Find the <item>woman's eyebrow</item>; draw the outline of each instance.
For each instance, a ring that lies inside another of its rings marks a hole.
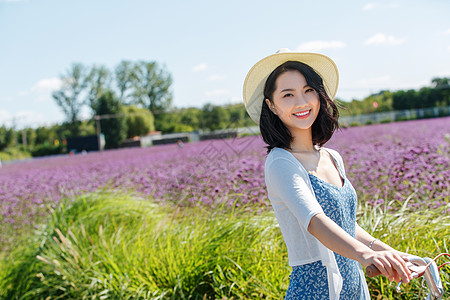
[[[295,91],[295,89],[289,88],[285,89],[284,89],[279,92],[281,93],[289,91]]]
[[[282,90],[281,89],[280,93],[287,92],[295,91],[296,89],[291,88],[287,88]],[[306,88],[311,86],[307,84],[302,88]]]

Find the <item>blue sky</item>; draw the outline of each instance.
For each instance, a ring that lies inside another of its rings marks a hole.
[[[90,67],[94,64],[103,65],[111,69],[122,60],[138,60],[157,61],[173,75],[173,104],[178,107],[201,106],[208,102],[217,104],[242,102],[242,85],[247,72],[257,61],[281,48],[310,52],[318,52],[329,56],[337,63],[340,73],[340,85],[337,96],[344,100],[359,99],[383,89],[394,90],[416,88],[428,85],[433,77],[450,76],[450,0],[352,1],[297,1],[271,0],[184,1],[52,0],[0,0],[0,124],[11,126],[13,119],[17,127],[45,125],[63,121],[65,116],[51,97],[51,91],[58,88],[60,76],[76,61]],[[87,109],[82,115],[89,117]]]

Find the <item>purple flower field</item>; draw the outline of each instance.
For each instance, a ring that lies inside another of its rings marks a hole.
[[[439,208],[449,203],[450,189],[450,117],[442,118],[373,125],[363,127],[346,129],[334,136],[327,146],[338,150],[343,157],[348,175],[358,193],[359,199],[374,204],[378,204],[393,200],[403,203],[411,195],[409,206]]]
[[[138,149],[123,149],[83,155],[52,157],[5,165],[0,170],[0,229],[8,228],[17,229],[32,226],[48,213],[48,207],[57,204],[62,196],[71,196],[104,188],[135,192],[150,196],[158,202],[182,205],[204,205],[214,207],[218,205],[235,203],[239,205],[247,204],[257,210],[270,207],[265,191],[264,174],[265,147],[262,139],[258,136],[231,139],[187,143],[181,150],[175,145],[167,145]],[[449,202],[450,153],[450,117],[440,118],[345,128],[336,133],[325,146],[339,151],[343,157],[348,177],[356,189],[360,201],[376,204],[397,200],[399,204],[393,204],[393,210],[410,197],[409,205],[418,208],[425,207],[440,208]],[[0,232],[0,244],[3,237]]]

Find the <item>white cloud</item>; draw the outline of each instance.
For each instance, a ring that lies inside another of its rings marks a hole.
[[[209,90],[204,92],[204,94],[208,97],[220,97],[225,96],[231,93],[230,92],[230,91],[226,89],[215,89],[213,90]]]
[[[209,81],[216,81],[225,79],[225,76],[218,74],[214,74],[216,75],[213,75],[209,77],[208,78]]]
[[[60,88],[62,83],[62,81],[58,78],[49,78],[47,79],[43,79],[37,82],[31,89],[32,92],[51,92]]]
[[[0,125],[6,125],[7,127],[14,126],[18,129],[29,127],[36,127],[36,125],[47,123],[47,118],[42,113],[34,111],[19,111],[13,115],[5,110],[0,110]]]
[[[379,5],[376,3],[370,3],[366,4],[363,8],[363,10],[367,11],[368,10],[372,10],[375,6]]]
[[[42,123],[46,121],[46,118],[42,113],[34,111],[19,111],[19,112],[15,114],[15,116],[19,121],[20,123],[25,124],[38,123]]]
[[[450,51],[450,46],[448,46],[447,50]]]
[[[296,50],[299,51],[306,51],[304,52],[311,51],[318,51],[328,49],[335,49],[347,47],[345,43],[341,41],[312,41],[310,42],[306,42],[299,45]]]
[[[371,45],[398,45],[403,43],[407,40],[404,38],[397,38],[391,35],[389,36],[379,33],[373,36],[364,42],[364,45],[368,46]]]
[[[40,80],[35,84],[33,85],[29,91],[23,91],[19,92],[19,96],[30,96],[31,92],[33,97],[35,102],[45,102],[51,99],[51,93],[56,90],[60,88],[63,83],[61,79],[55,77],[53,78],[48,78]]]
[[[205,63],[201,63],[193,67],[192,71],[195,72],[203,71],[207,69],[207,64]]]

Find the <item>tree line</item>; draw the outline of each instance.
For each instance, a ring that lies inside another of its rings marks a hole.
[[[52,96],[65,114],[70,134],[76,136],[81,134],[82,123],[79,119],[81,109],[84,105],[90,109],[92,116],[112,115],[101,120],[101,127],[105,137],[107,148],[117,148],[124,139],[142,135],[155,130],[165,133],[182,132],[198,130],[213,130],[226,127],[233,120],[237,120],[236,126],[246,126],[252,121],[246,115],[244,106],[220,106],[207,104],[200,108],[192,108],[178,109],[172,106],[172,78],[169,72],[155,62],[139,61],[121,61],[112,71],[104,66],[97,66],[87,67],[79,63],[74,64],[60,77],[62,84],[60,89],[53,92]]]
[[[341,115],[356,115],[363,114],[396,110],[420,109],[422,108],[450,106],[450,78],[444,77],[442,78],[433,78],[430,87],[423,87],[418,90],[411,89],[394,91],[384,90],[370,95],[362,100],[353,100],[350,102],[342,102],[346,109],[341,110]]]
[[[107,149],[118,148],[125,139],[144,135],[156,130],[165,133],[185,132],[199,130],[207,131],[221,129],[227,127],[245,127],[253,124],[242,105],[230,105],[220,106],[207,103],[202,107],[177,108],[172,106],[172,94],[171,90],[172,78],[169,72],[155,62],[139,61],[122,61],[112,70],[100,65],[86,66],[80,63],[73,63],[67,71],[60,76],[61,86],[51,94],[55,102],[65,115],[65,121],[61,124],[16,130],[14,128],[0,127],[0,150],[19,148],[21,151],[30,152],[32,156],[55,154],[65,151],[64,142],[66,138],[71,137],[96,134],[96,125],[95,116],[99,116],[101,131],[105,136]],[[90,113],[90,119],[86,120],[81,119],[82,110],[87,108]]]
[[[92,116],[106,113],[113,114],[121,114],[123,106],[134,106],[146,109],[153,114],[157,114],[168,109],[172,102],[172,93],[170,89],[172,78],[169,72],[155,62],[141,61],[134,62],[130,61],[122,61],[111,71],[107,67],[95,65],[88,67],[80,63],[74,63],[60,78],[62,84],[60,88],[52,93],[54,100],[64,113],[69,126],[70,134],[74,136],[80,135],[80,115],[83,107],[88,106]]]
[[[105,93],[99,100],[96,112],[100,115],[118,114],[118,118],[101,119],[102,132],[105,136],[106,148],[117,148],[124,139],[145,135],[154,130],[164,133],[172,133],[198,131],[209,131],[227,128],[235,128],[251,126],[256,126],[247,114],[244,106],[240,104],[221,105],[206,104],[200,108],[195,107],[181,108],[173,108],[164,112],[154,115],[147,109],[133,105],[122,105],[120,109],[117,104],[119,103],[112,93]],[[66,138],[73,136],[73,124],[68,121],[61,124],[16,130],[0,125],[0,151],[19,149],[30,152],[32,156],[37,156],[62,153],[66,150],[63,143]],[[94,118],[89,120],[77,121],[77,135],[83,136],[96,134],[96,126]]]

